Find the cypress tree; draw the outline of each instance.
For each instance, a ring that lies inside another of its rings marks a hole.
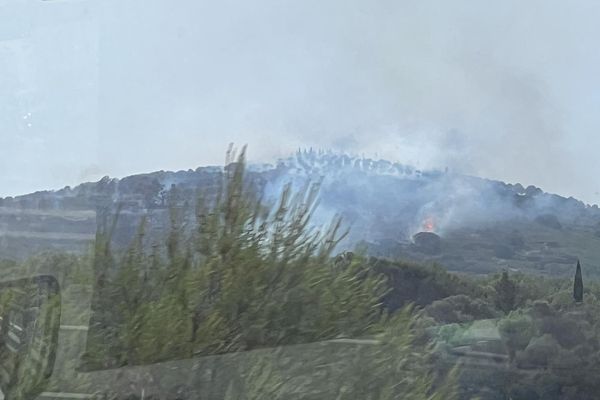
[[[581,268],[579,260],[578,259],[576,270],[574,281],[574,299],[576,303],[582,303],[583,301],[583,284],[582,277]]]

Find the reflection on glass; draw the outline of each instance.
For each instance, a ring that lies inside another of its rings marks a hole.
[[[45,276],[29,279],[24,279],[0,284],[0,388],[4,397],[12,399],[22,399],[29,398],[42,392],[52,371],[54,360],[60,314],[60,298],[56,281],[52,278]]]

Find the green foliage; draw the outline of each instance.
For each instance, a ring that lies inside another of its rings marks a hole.
[[[229,399],[288,398],[321,398],[316,393],[327,393],[337,399],[451,399],[456,397],[453,376],[447,381],[433,374],[427,345],[415,342],[415,315],[407,307],[391,317],[382,310],[382,300],[389,287],[386,278],[363,256],[334,258],[331,253],[344,235],[339,217],[321,230],[311,226],[311,216],[317,203],[318,185],[312,184],[295,193],[286,185],[277,204],[267,205],[259,199],[245,178],[244,151],[236,161],[230,152],[220,188],[216,193],[202,193],[194,206],[179,201],[176,187],[169,192],[170,211],[170,227],[163,246],[152,245],[146,239],[147,221],[143,219],[129,248],[122,254],[112,251],[110,239],[117,221],[104,220],[98,229],[93,265],[95,284],[94,302],[86,358],[88,368],[141,364],[219,354],[242,354],[246,351],[262,349],[260,358],[246,358],[225,368],[230,383],[215,385],[223,389],[220,395]],[[317,341],[327,345],[311,347],[291,360],[285,352]],[[343,344],[346,338],[359,338],[358,344]],[[325,376],[320,372],[325,364],[330,374]],[[330,352],[325,349],[344,348],[343,352]]]
[[[93,307],[84,365],[90,369],[149,364],[173,359],[208,360],[193,364],[198,378],[208,376],[210,385],[190,383],[188,398],[206,397],[247,400],[260,399],[455,399],[476,395],[483,399],[590,399],[600,391],[594,371],[600,363],[600,285],[592,281],[583,286],[579,267],[574,280],[534,277],[515,272],[476,278],[450,273],[439,266],[369,258],[362,252],[331,257],[337,244],[345,235],[338,217],[326,228],[312,227],[311,216],[317,204],[318,184],[310,184],[295,193],[287,185],[276,203],[268,204],[258,197],[245,173],[244,151],[238,158],[230,151],[218,190],[200,193],[196,204],[187,204],[175,185],[163,197],[170,206],[162,243],[151,241],[152,219],[143,218],[127,250],[115,251],[110,244],[121,213],[108,207],[99,210],[97,238],[89,255],[46,253],[20,263],[3,262],[0,270],[5,278],[17,271],[31,275],[60,270],[63,298],[82,296],[93,282]],[[89,376],[78,372],[77,337],[64,335],[65,352],[57,362],[56,376],[49,390],[93,391]],[[458,349],[485,360],[472,370],[459,369],[451,351]],[[87,319],[74,300],[63,302],[63,320],[85,325]],[[131,382],[132,387],[141,388],[150,381],[158,386],[177,381],[176,371]],[[8,292],[0,294],[0,310],[11,300]],[[31,387],[31,377],[24,370],[23,383]],[[577,301],[585,293],[585,304],[573,304],[573,293]],[[478,333],[496,333],[479,340]]]
[[[295,195],[286,187],[278,204],[271,210],[261,203],[244,185],[244,153],[236,162],[227,164],[222,189],[212,201],[201,197],[196,207],[196,223],[194,231],[187,233],[182,230],[186,209],[174,207],[170,210],[171,229],[166,242],[166,258],[155,254],[153,271],[147,269],[149,257],[143,253],[144,223],[130,249],[122,259],[114,282],[109,289],[113,306],[120,313],[118,317],[110,316],[112,321],[124,321],[116,330],[128,354],[120,354],[119,359],[125,358],[127,363],[147,362],[158,359],[246,350],[260,347],[307,342],[340,336],[361,335],[369,330],[377,315],[376,309],[382,292],[382,281],[369,275],[358,259],[341,270],[334,269],[330,255],[339,238],[340,221],[336,220],[322,233],[308,228],[311,212],[314,206],[318,187],[314,185]],[[171,331],[162,329],[166,321]]]
[[[509,276],[507,271],[503,271],[500,279],[494,284],[495,294],[495,303],[497,307],[505,313],[509,313],[511,311],[515,309],[517,300],[517,286],[515,282],[511,280]]]
[[[463,323],[475,320],[500,317],[498,311],[490,304],[486,301],[481,299],[474,299],[465,295],[450,296],[444,299],[435,301],[425,308],[426,313],[436,321],[440,323]]]
[[[290,363],[279,350],[248,359],[239,369],[248,371],[239,375],[241,379],[230,383],[227,392],[227,399],[253,400],[266,398],[283,399],[330,399],[349,400],[358,399],[381,400],[401,399],[422,400],[449,400],[458,398],[456,387],[459,370],[453,369],[442,379],[432,374],[427,350],[415,343],[413,334],[415,318],[410,308],[405,308],[393,317],[381,321],[381,332],[369,340],[358,341],[354,344],[330,342],[320,346],[302,346],[301,355],[297,353],[295,362]]]
[[[538,301],[530,307],[511,313],[499,323],[500,331],[509,351],[512,362],[511,366],[512,378],[505,388],[512,398],[519,399],[594,399],[600,389],[596,377],[596,367],[600,360],[598,356],[600,349],[598,337],[599,309],[597,305],[574,305],[571,300],[570,308],[554,306],[546,302]]]
[[[388,282],[388,291],[383,299],[384,306],[392,312],[409,304],[415,304],[419,306],[426,306],[437,300],[457,295],[464,295],[474,298],[485,298],[486,294],[485,288],[477,280],[455,274],[450,273],[438,265],[424,265],[402,261],[372,258],[369,263],[373,270],[385,276]]]
[[[517,351],[525,349],[531,339],[535,334],[535,329],[532,321],[530,317],[519,312],[512,312],[498,324],[500,334],[508,349],[511,360],[514,358]]]

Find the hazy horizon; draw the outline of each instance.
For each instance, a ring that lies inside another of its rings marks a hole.
[[[599,204],[600,196],[594,172],[600,168],[600,160],[595,154],[600,117],[594,110],[600,84],[600,54],[594,40],[600,33],[594,17],[600,4],[592,2],[508,2],[493,5],[462,1],[450,3],[376,1],[279,2],[274,0],[249,3],[237,0],[216,3],[187,0],[177,3],[155,0],[121,2],[90,0],[0,1],[0,16],[5,22],[0,28],[0,129],[0,143],[5,152],[1,160],[0,196],[12,196],[100,179],[104,175],[116,177],[159,170],[178,170],[222,163],[228,143],[249,144],[249,160],[269,163],[300,148],[322,148],[396,161],[422,168],[448,168],[457,172],[529,186]]]

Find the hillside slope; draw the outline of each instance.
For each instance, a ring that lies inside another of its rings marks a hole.
[[[489,273],[504,268],[551,275],[571,273],[574,261],[580,257],[589,274],[600,273],[600,210],[574,199],[546,193],[537,187],[513,184],[439,171],[421,171],[397,163],[315,151],[301,151],[275,165],[250,165],[248,180],[269,199],[275,200],[285,184],[291,183],[297,190],[310,182],[321,182],[320,205],[313,221],[317,225],[323,224],[339,213],[352,231],[342,246],[349,249],[362,242],[375,255],[412,260],[437,262],[451,270],[473,273]],[[117,203],[121,208],[115,242],[123,247],[132,236],[142,215],[149,215],[152,234],[160,235],[168,224],[168,204],[193,205],[199,191],[212,192],[221,182],[222,167],[202,167],[195,170],[172,172],[161,171],[118,179],[104,178],[100,181],[54,191],[45,191],[17,197],[0,199],[0,258],[17,259],[45,249],[84,251],[96,232],[98,214],[115,213]]]

